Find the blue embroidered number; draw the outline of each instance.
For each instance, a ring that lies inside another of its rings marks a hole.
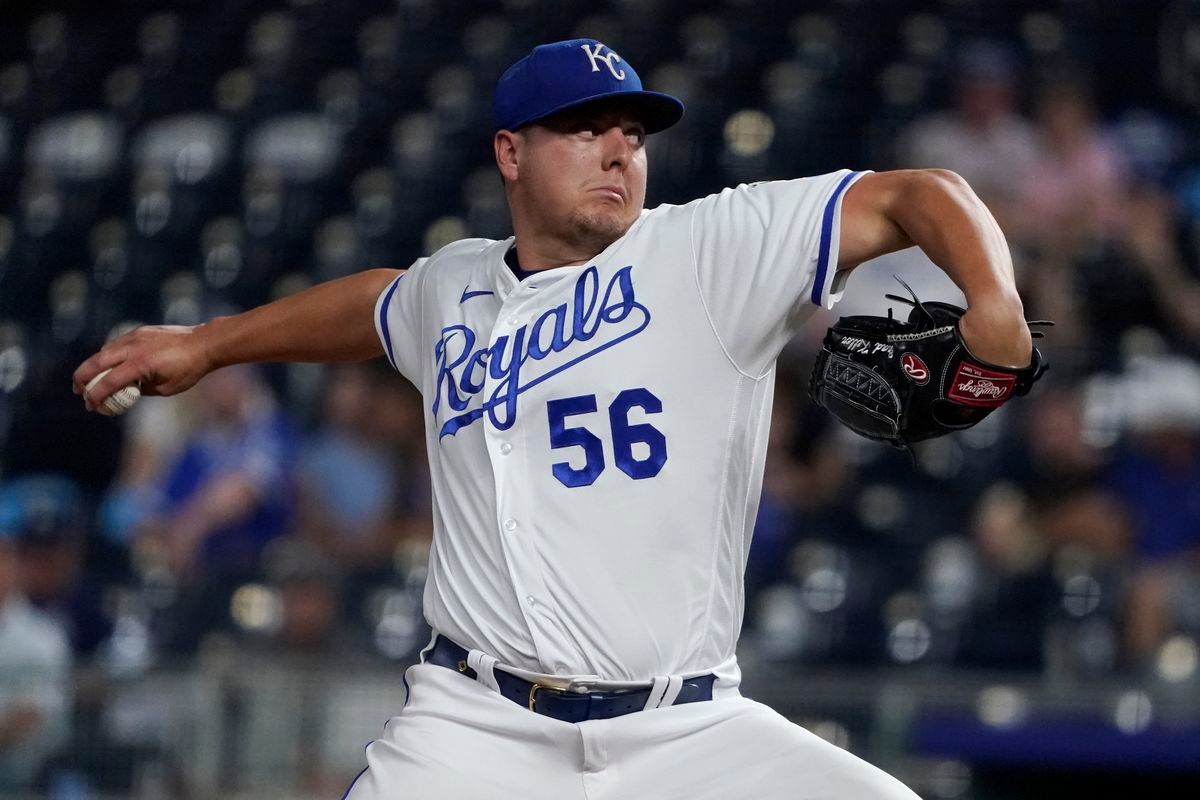
[[[613,438],[615,461],[618,468],[633,479],[643,479],[655,477],[659,473],[667,459],[666,442],[664,434],[648,423],[630,424],[628,417],[630,408],[640,407],[648,414],[662,413],[662,401],[643,387],[622,391],[608,408]],[[644,443],[648,448],[648,456],[642,459],[635,458],[633,448],[634,443]]]
[[[667,459],[666,439],[663,433],[648,423],[630,423],[628,416],[631,408],[638,407],[648,414],[662,413],[662,401],[644,387],[621,391],[608,408],[616,464],[620,470],[633,479],[646,479],[658,475]],[[605,467],[603,447],[600,438],[583,427],[567,428],[564,422],[566,417],[597,411],[597,402],[594,394],[548,401],[547,409],[552,449],[578,446],[583,448],[585,456],[584,466],[577,468],[565,461],[552,464],[553,475],[568,488],[592,485]],[[641,459],[634,455],[634,444],[646,445],[647,455]]]
[[[555,463],[552,468],[554,476],[567,487],[591,486],[604,468],[604,456],[601,440],[585,428],[566,428],[564,421],[566,417],[598,410],[594,394],[549,401],[547,407],[549,422],[551,447],[555,449],[576,446],[583,447],[586,459],[582,468],[573,468],[567,461]]]

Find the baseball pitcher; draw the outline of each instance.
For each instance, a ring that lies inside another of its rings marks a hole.
[[[106,397],[130,383],[159,396],[183,392],[209,371],[242,361],[352,361],[382,355],[423,393],[435,530],[423,607],[434,636],[405,676],[408,698],[367,750],[367,767],[347,793],[354,800],[406,797],[534,800],[666,798],[913,798],[901,782],[740,694],[736,650],[744,603],[742,578],[761,489],[777,355],[814,308],[834,306],[852,267],[882,254],[917,244],[962,288],[969,306],[938,327],[979,368],[1028,380],[1035,358],[1003,235],[986,209],[959,176],[939,170],[868,173],[845,170],[821,176],[740,186],[682,205],[644,209],[647,167],[645,139],[680,120],[684,105],[669,95],[645,91],[632,65],[600,41],[578,39],[539,46],[502,75],[495,94],[495,159],[506,188],[515,237],[456,241],[405,270],[375,269],[321,285],[251,311],[193,327],[147,326],[116,339],[77,368],[74,390],[111,368],[83,399],[102,414]],[[975,391],[963,395],[996,406],[1012,395]],[[854,389],[826,380],[854,408]]]

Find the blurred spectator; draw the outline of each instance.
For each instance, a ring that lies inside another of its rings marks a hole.
[[[265,383],[250,366],[221,369],[207,377],[195,387],[196,426],[161,479],[156,507],[140,524],[136,546],[143,573],[165,566],[183,591],[176,609],[180,615],[166,641],[168,649],[191,650],[206,632],[227,620],[229,595],[238,584],[255,574],[263,546],[289,529],[294,503],[290,469],[294,444],[291,426]]]
[[[984,566],[971,628],[964,640],[961,662],[970,665],[1039,668],[1045,659],[1045,628],[1061,592],[1055,585],[1054,558],[1067,549],[1108,570],[1122,563],[1128,552],[1131,528],[1124,507],[1104,481],[1110,453],[1090,442],[1084,424],[1084,411],[1079,395],[1068,387],[1048,385],[1035,403],[1028,406],[1022,426],[1001,461],[996,479],[980,497],[970,528]]]
[[[1129,173],[1118,148],[1099,129],[1090,91],[1081,81],[1068,76],[1053,77],[1039,89],[1036,104],[1038,127],[1037,149],[1033,167],[1023,178],[1019,223],[1014,226],[1014,238],[1033,259],[1029,264],[1018,262],[1019,282],[1029,297],[1030,314],[1055,321],[1053,349],[1060,369],[1095,368],[1115,352],[1117,339],[1131,313],[1144,318],[1146,311],[1137,270],[1124,262],[1123,237],[1132,232],[1126,215]]]
[[[1010,483],[999,482],[988,489],[981,497],[972,526],[975,543],[981,557],[980,585],[975,588],[976,598],[970,622],[965,631],[959,661],[962,666],[995,668],[1038,669],[1043,665],[1042,641],[1045,612],[1053,598],[1047,544],[1037,527],[1027,497]]]
[[[1159,328],[1174,344],[1195,354],[1200,354],[1200,281],[1187,267],[1185,256],[1180,247],[1178,209],[1167,194],[1146,186],[1133,190],[1125,206],[1124,250],[1147,294],[1153,298],[1160,324]],[[1094,307],[1099,298],[1089,298],[1089,307]]]
[[[1045,545],[1054,548],[1070,545],[1080,546],[1110,562],[1127,554],[1130,534],[1122,506],[1105,484],[1104,477],[1111,459],[1111,452],[1090,442],[1085,428],[1084,411],[1079,394],[1070,387],[1049,385],[1039,396],[1038,402],[1027,407],[1020,438],[1006,455],[1002,469],[1003,479],[1018,489],[1025,496],[1032,522]],[[984,540],[984,549],[995,555],[1014,543]]]
[[[1045,251],[1035,267],[1025,271],[1022,281],[1028,297],[1027,314],[1057,322],[1047,346],[1057,371],[1114,368],[1129,333],[1139,330],[1152,330],[1181,352],[1200,353],[1200,281],[1192,272],[1180,244],[1177,208],[1167,194],[1147,184],[1131,188],[1119,202],[1125,222],[1073,251]],[[1059,245],[1066,246],[1063,236],[1057,237]]]
[[[319,662],[321,658],[345,659],[363,650],[360,642],[356,645],[351,642],[352,636],[340,622],[338,592],[341,577],[335,565],[309,543],[293,537],[281,537],[273,542],[264,553],[264,570],[269,586],[279,593],[281,601],[280,625],[270,640],[270,647],[277,654],[293,659],[306,659]]]
[[[65,476],[43,474],[25,476],[0,485],[0,524],[17,531],[23,593],[31,604],[55,618],[66,630],[76,658],[87,660],[112,631],[112,624],[104,608],[103,586],[99,576],[85,571],[86,528],[83,496],[76,484]]]
[[[118,472],[113,484],[103,497],[96,514],[96,533],[89,556],[90,567],[111,582],[129,583],[132,569],[131,552],[139,531],[158,505],[163,474],[175,463],[197,424],[198,393],[189,392],[170,398],[144,398],[123,417],[124,446]]]
[[[263,555],[266,590],[278,596],[278,617],[272,620],[265,634],[240,646],[237,671],[243,677],[244,749],[245,764],[238,764],[239,786],[279,786],[280,775],[291,775],[294,788],[308,796],[331,796],[344,790],[352,776],[330,765],[325,753],[326,743],[337,736],[330,729],[341,721],[340,710],[330,697],[329,676],[364,662],[367,650],[360,636],[342,622],[339,614],[338,571],[326,556],[306,540],[284,536],[269,544]]]
[[[370,367],[363,365],[346,365],[332,369],[326,389],[320,427],[303,445],[298,470],[302,515],[299,529],[320,544],[321,549],[350,570],[389,560],[395,541],[388,523],[400,489],[398,466],[378,430],[374,407],[377,381]]]
[[[829,517],[831,507],[840,500],[852,475],[843,448],[839,447],[833,430],[815,407],[803,402],[797,390],[805,385],[800,375],[784,366],[777,376],[762,491],[746,572],[747,594],[751,596],[770,584],[793,577],[788,555],[801,538],[821,537],[833,533]],[[746,613],[752,618],[746,623],[752,625],[754,609],[748,608]]]
[[[66,734],[69,704],[67,684],[71,658],[65,633],[57,622],[31,605],[22,592],[20,584],[20,565],[15,538],[22,530],[0,522],[0,793],[20,792],[29,788],[39,766]]]
[[[1134,665],[1148,657],[1183,622],[1200,629],[1200,529],[1200,401],[1200,366],[1191,360],[1166,358],[1136,363],[1127,375],[1129,444],[1112,465],[1110,482],[1133,516],[1137,560],[1127,608],[1125,643]]]
[[[298,532],[316,546],[347,578],[342,599],[349,620],[364,627],[377,623],[368,606],[372,590],[383,585],[403,585],[411,579],[422,582],[433,530],[422,405],[419,394],[383,362],[378,365],[358,365],[335,368],[326,390],[322,425],[304,447],[299,470],[302,502]]]
[[[182,578],[195,566],[225,570],[253,568],[264,545],[286,529],[292,502],[287,468],[292,447],[290,425],[267,387],[252,368],[236,367],[218,371],[196,387],[196,401],[200,420],[174,462],[167,468],[162,481],[162,506],[159,519],[148,521],[146,535],[165,547],[170,564]]]
[[[1022,204],[1022,237],[1039,245],[1043,252],[1069,258],[1085,242],[1117,236],[1126,222],[1123,202],[1127,187],[1127,171],[1118,149],[1100,130],[1090,92],[1081,81],[1058,77],[1041,87],[1036,100],[1038,132],[1036,157],[1021,186]]]
[[[125,415],[125,447],[117,481],[124,486],[145,487],[157,481],[177,457],[197,423],[198,397],[189,392],[168,399],[156,398],[144,398]]]
[[[381,361],[376,364],[378,368],[376,390],[372,398],[371,415],[375,432],[392,458],[398,482],[390,522],[396,529],[395,535],[401,544],[413,547],[418,551],[426,551],[432,538],[431,490],[426,448],[423,401],[418,391],[405,379]]]
[[[900,166],[917,168],[947,168],[960,174],[987,204],[1004,230],[1013,228],[1018,214],[1021,190],[1035,160],[1035,139],[1031,124],[1018,113],[1017,102],[1018,65],[1016,55],[1002,43],[989,40],[973,40],[965,43],[959,51],[954,74],[954,106],[951,110],[933,113],[918,119],[902,134],[898,149]]]
[[[767,466],[764,473],[762,493],[753,530],[753,545],[748,556],[746,572],[747,593],[753,595],[764,586],[786,577],[787,554],[797,535],[797,506],[804,501],[804,466],[795,455],[799,418],[799,401],[789,378],[776,381],[774,402],[767,448]],[[745,624],[753,624],[752,618]]]
[[[175,720],[186,716],[187,691],[172,691],[161,685],[148,688],[121,681],[109,681],[98,668],[86,668],[75,671],[71,735],[43,765],[36,779],[37,796],[57,800],[64,798],[122,797],[137,800],[165,797],[186,800],[191,794],[185,779],[184,762],[191,766],[191,755],[184,760],[155,740],[155,720],[144,713],[138,715],[139,692],[171,692],[172,697],[157,696],[157,713]],[[130,725],[131,708],[135,721]]]

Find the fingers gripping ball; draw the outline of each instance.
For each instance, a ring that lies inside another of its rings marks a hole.
[[[118,390],[105,399],[104,406],[112,415],[120,415],[131,409],[141,396],[140,388],[134,383]],[[86,386],[84,391],[85,397],[95,385],[112,370],[106,369],[95,376]]]
[[[850,429],[866,437],[903,449],[916,442],[973,426],[1012,397],[1025,395],[1047,368],[1040,351],[1033,348],[1030,365],[1020,370],[991,364],[975,357],[960,336],[958,322],[965,310],[947,303],[922,302],[913,295],[912,301],[891,294],[886,297],[913,306],[907,323],[888,317],[863,316],[843,317],[828,331],[813,368],[809,395]],[[1030,330],[1034,339],[1042,337],[1041,331]],[[1030,325],[1049,325],[1047,321],[1032,321]]]

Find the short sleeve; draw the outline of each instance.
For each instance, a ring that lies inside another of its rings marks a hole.
[[[715,332],[736,367],[756,376],[767,370],[802,321],[817,307],[831,308],[841,295],[836,280],[842,201],[847,189],[864,173],[846,170],[815,177],[741,185],[695,202],[691,236],[698,285]]]
[[[419,358],[416,351],[421,323],[421,306],[419,289],[424,265],[429,258],[421,258],[410,269],[390,282],[380,294],[375,307],[375,325],[386,356],[393,367],[416,385],[420,386],[418,375]]]

